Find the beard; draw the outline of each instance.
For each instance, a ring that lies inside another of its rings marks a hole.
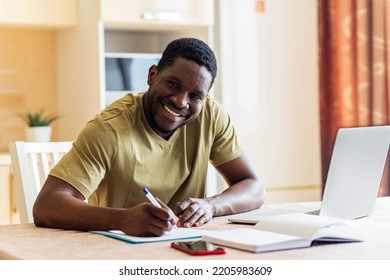
[[[165,106],[162,104],[169,102],[162,102],[159,97],[158,99],[148,100],[144,99],[145,108],[145,112],[147,115],[146,117],[150,126],[158,135],[166,140],[168,140],[172,135],[175,131],[193,122],[196,118],[197,117],[190,119],[192,118],[187,119],[182,123],[172,129],[166,129],[162,127],[163,123],[159,124],[157,120],[158,120],[158,115],[161,114],[161,110],[166,110],[162,107]],[[149,107],[146,105],[150,104],[150,106]]]
[[[161,134],[164,135],[163,139],[167,140],[170,138],[175,131],[184,127],[189,124],[190,124],[195,121],[196,118],[193,119],[181,124],[173,129],[169,130],[163,128],[157,124],[156,119],[156,113],[153,113],[151,120],[152,122],[152,129],[154,130],[158,130],[157,134]],[[159,132],[161,133],[158,133]]]

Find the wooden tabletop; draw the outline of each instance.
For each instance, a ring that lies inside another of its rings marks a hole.
[[[45,228],[39,228],[32,224],[21,224],[17,225],[0,225],[0,259],[49,260],[53,259],[62,260],[71,260],[80,259],[95,260],[104,259],[123,260],[127,259],[148,260],[152,259],[179,260],[195,259],[192,256],[171,248],[169,242],[163,242],[140,244],[132,244],[88,232]],[[289,250],[265,253],[254,253],[228,248],[227,254],[196,257],[205,260],[212,259],[225,260],[253,260],[257,259],[278,260],[298,259],[305,260],[330,259],[344,259],[355,260],[359,259],[390,260],[390,197],[378,198],[374,211],[370,216],[352,221],[352,225],[348,229],[349,233],[363,240],[363,242],[315,246],[310,248]],[[200,229],[216,230],[240,227],[245,225],[229,224],[227,220],[228,216],[215,218]]]

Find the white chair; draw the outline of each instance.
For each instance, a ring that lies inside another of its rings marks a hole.
[[[71,149],[73,142],[29,142],[18,141],[9,143],[10,152],[14,177],[15,189],[15,202],[19,212],[21,223],[32,223],[33,219],[32,210],[34,202],[50,171],[63,155]]]

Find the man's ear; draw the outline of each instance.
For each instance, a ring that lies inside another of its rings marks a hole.
[[[150,87],[151,85],[153,82],[153,81],[157,74],[157,67],[156,65],[152,65],[149,69],[147,81],[147,83]]]

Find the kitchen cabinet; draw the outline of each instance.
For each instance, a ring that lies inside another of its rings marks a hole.
[[[127,28],[131,27],[140,30],[145,30],[149,29],[154,30],[158,29],[163,30],[169,29],[173,26],[210,26],[214,24],[214,8],[213,1],[207,0],[156,0],[146,0],[142,1],[136,0],[101,0],[101,18],[106,24],[120,28]]]
[[[0,24],[5,25],[31,27],[39,27],[60,28],[64,27],[75,26],[77,21],[77,15],[76,6],[77,0],[4,0],[0,0]]]

